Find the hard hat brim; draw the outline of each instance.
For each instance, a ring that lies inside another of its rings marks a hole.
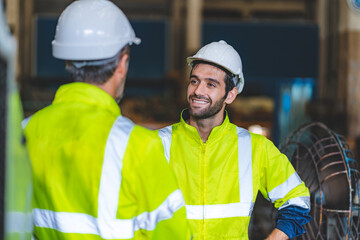
[[[187,58],[187,62],[189,65],[190,67],[191,65],[194,61],[202,61],[212,63],[221,67],[222,68],[226,69],[226,70],[235,75],[239,75],[237,74],[236,74],[232,71],[226,67],[218,63],[204,58],[188,57]]]
[[[136,37],[135,38],[132,42],[137,45],[139,45],[142,41],[140,38]]]

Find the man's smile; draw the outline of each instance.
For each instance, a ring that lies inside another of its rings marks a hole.
[[[199,96],[190,96],[191,101],[192,105],[205,105],[211,103],[211,100],[205,97]]]

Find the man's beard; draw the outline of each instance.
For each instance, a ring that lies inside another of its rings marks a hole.
[[[189,115],[198,120],[205,119],[212,117],[218,113],[219,113],[223,106],[223,104],[226,98],[226,95],[222,98],[213,104],[211,99],[203,96],[194,95],[190,95],[188,101]],[[209,101],[209,107],[205,108],[198,112],[194,111],[190,108],[190,100],[191,102],[193,97],[200,99],[205,99]]]

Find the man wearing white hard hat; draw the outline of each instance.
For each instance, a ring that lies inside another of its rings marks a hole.
[[[285,155],[281,154],[271,141],[262,136],[250,132],[231,123],[225,110],[226,105],[231,104],[242,90],[244,85],[244,79],[241,58],[235,49],[224,41],[210,43],[202,48],[193,56],[186,59],[191,68],[187,93],[188,109],[183,110],[180,122],[157,131],[162,139],[166,158],[173,169],[185,198],[187,217],[195,239],[248,239],[248,228],[251,215],[258,191],[279,210],[276,227],[266,239],[288,239],[300,235],[305,231],[303,227],[311,218],[308,214],[310,209],[309,191],[299,177]]]
[[[52,104],[36,113],[24,122],[26,137],[33,168],[34,190],[34,205],[33,214],[35,239],[165,239],[191,239],[185,216],[184,201],[173,174],[165,159],[160,138],[155,133],[135,125],[122,115],[116,101],[122,95],[128,68],[129,54],[129,45],[140,43],[126,17],[118,7],[108,0],[79,0],[71,3],[63,12],[58,21],[55,38],[52,44],[54,57],[66,61],[66,67],[75,82],[61,86],[58,90]]]

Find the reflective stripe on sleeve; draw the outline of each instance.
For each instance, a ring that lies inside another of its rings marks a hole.
[[[294,172],[286,181],[273,189],[268,193],[269,198],[271,202],[275,202],[277,200],[286,196],[286,194],[296,187],[302,183],[301,179],[300,178],[296,172]]]
[[[162,141],[163,146],[164,148],[165,156],[167,160],[168,164],[170,160],[170,154],[171,140],[172,130],[172,126],[168,126],[168,127],[163,128],[159,130],[158,134]]]
[[[220,218],[241,217],[249,217],[252,211],[254,203],[230,203],[229,204],[225,204],[203,205],[186,205],[186,211],[188,219],[199,219],[197,220],[206,219],[216,219]]]
[[[7,211],[5,215],[5,229],[6,227],[8,233],[10,234],[15,233],[20,234],[20,236],[24,235],[25,233],[26,232],[31,233],[33,229],[32,228],[32,216],[30,212],[28,213],[19,212],[11,211]]]
[[[94,234],[98,234],[97,228],[96,226],[97,222],[96,218],[91,216],[87,214],[77,213],[59,212],[55,212],[50,210],[40,209],[33,209],[33,222],[35,226],[54,229],[66,233],[75,233]]]
[[[281,206],[280,206],[278,210],[280,210],[287,207],[292,206],[296,206],[301,207],[305,209],[310,209],[311,204],[310,203],[310,197],[302,196],[303,197],[298,197],[290,199],[287,201]]]
[[[169,219],[173,216],[174,212],[175,212],[185,205],[185,203],[183,197],[182,192],[178,189],[168,196],[167,200],[162,203],[158,208],[153,211],[149,213],[145,212],[141,214],[136,218],[136,222],[135,231],[139,229],[144,229],[149,231],[154,230],[156,226],[159,221]]]
[[[174,213],[184,205],[184,201],[180,189],[176,190],[171,194],[167,198],[158,208],[150,212],[145,212],[132,219],[116,219],[120,191],[122,163],[130,135],[134,125],[130,120],[120,116],[116,120],[109,134],[106,145],[100,183],[98,201],[98,217],[96,218],[90,215],[82,213],[58,212],[42,209],[33,209],[33,220],[35,226],[54,229],[66,233],[96,234],[100,236],[104,239],[130,239],[134,237],[134,231],[140,229],[153,230],[161,220],[168,219],[172,217]]]

